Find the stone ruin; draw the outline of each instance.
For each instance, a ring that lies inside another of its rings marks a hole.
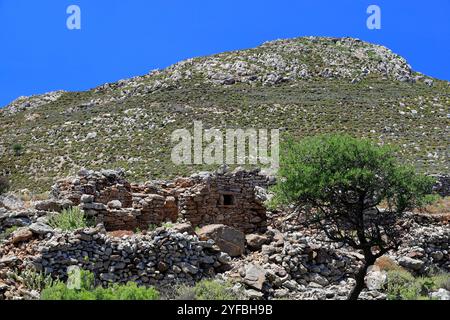
[[[153,181],[142,184],[131,184],[124,177],[123,170],[103,170],[99,172],[85,170],[81,170],[76,177],[59,180],[52,188],[52,196],[59,201],[71,201],[73,205],[80,207],[88,217],[94,218],[96,223],[103,223],[107,231],[126,230],[146,230],[152,225],[158,226],[165,222],[174,222],[181,221],[191,223],[193,227],[215,224],[224,224],[235,228],[245,233],[263,232],[267,226],[266,209],[263,203],[266,198],[266,190],[269,185],[274,183],[274,179],[262,173],[257,169],[249,171],[238,168],[232,172],[225,170],[212,173],[206,172],[193,175],[187,178],[179,178],[172,181]]]

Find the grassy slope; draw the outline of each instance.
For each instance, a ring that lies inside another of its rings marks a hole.
[[[11,174],[13,189],[26,188],[37,192],[49,189],[55,178],[75,173],[81,166],[95,169],[122,167],[128,170],[131,179],[137,181],[152,178],[168,178],[212,168],[205,166],[176,166],[169,160],[173,145],[169,139],[173,130],[181,128],[192,128],[194,120],[203,120],[204,127],[229,128],[284,128],[288,132],[300,137],[328,132],[345,132],[358,136],[368,137],[375,141],[393,144],[399,147],[399,157],[404,161],[411,162],[424,171],[433,173],[449,172],[448,149],[448,135],[450,96],[450,87],[447,82],[436,80],[432,88],[420,82],[414,84],[384,79],[373,75],[356,84],[351,84],[348,79],[332,79],[317,78],[284,83],[272,86],[237,84],[230,86],[214,86],[200,81],[193,85],[194,80],[172,88],[141,95],[131,95],[126,99],[93,105],[87,103],[94,99],[106,100],[111,95],[117,94],[115,90],[64,93],[60,99],[42,106],[10,115],[0,112],[0,170]],[[24,148],[22,155],[14,155],[12,145],[19,142]],[[90,140],[84,139],[89,132],[97,132],[97,138]]]

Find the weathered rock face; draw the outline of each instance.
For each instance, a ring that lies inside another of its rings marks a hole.
[[[366,287],[370,290],[382,290],[387,280],[387,273],[384,271],[379,270],[379,269],[372,266],[371,270],[370,268],[365,278]]]
[[[219,224],[205,226],[200,229],[197,233],[202,240],[206,240],[210,239],[214,240],[219,247],[222,251],[228,253],[232,257],[240,256],[244,253],[245,247],[245,235],[240,231],[228,226]]]
[[[420,271],[423,267],[425,263],[421,260],[417,259],[415,259],[405,256],[406,257],[401,257],[398,259],[398,263],[403,267],[410,270],[416,271]]]
[[[266,280],[266,270],[260,266],[256,264],[251,264],[247,266],[245,270],[244,283],[251,287],[261,291]]]
[[[77,178],[71,178],[58,181],[53,188],[52,194],[59,202],[68,200],[81,207],[88,216],[95,217],[98,223],[103,223],[107,230],[133,230],[137,228],[144,230],[153,224],[158,225],[164,222],[181,220],[190,222],[194,227],[217,223],[229,225],[244,232],[249,232],[266,229],[266,211],[261,196],[263,188],[267,188],[269,181],[267,176],[260,174],[258,170],[248,171],[238,169],[233,172],[202,173],[186,178],[180,178],[174,181],[155,181],[146,183],[142,185],[130,184],[125,180],[122,171],[115,171],[105,170],[98,172],[82,170]]]

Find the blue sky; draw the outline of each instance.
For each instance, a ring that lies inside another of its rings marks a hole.
[[[144,74],[155,68],[162,68],[185,58],[256,46],[267,40],[311,35],[326,36],[350,36],[385,45],[406,58],[415,70],[442,79],[450,80],[450,0],[369,0],[275,0],[126,0],[0,0],[0,107],[22,95],[31,95],[60,89],[69,90],[85,90],[107,82]],[[369,30],[366,26],[366,8],[372,4],[379,5],[382,11],[382,30]],[[68,30],[66,26],[66,8],[73,4],[81,7],[81,30]]]

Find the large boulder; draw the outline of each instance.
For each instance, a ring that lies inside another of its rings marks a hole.
[[[218,247],[224,252],[228,253],[232,257],[240,256],[244,253],[245,247],[245,235],[240,231],[229,226],[224,225],[220,224],[215,224],[211,225],[208,225],[200,229],[197,233],[201,240],[206,240],[210,239],[214,240]]]

